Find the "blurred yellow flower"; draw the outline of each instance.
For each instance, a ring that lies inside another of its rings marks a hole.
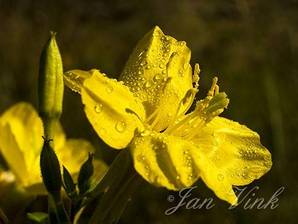
[[[0,117],[0,152],[6,161],[12,173],[15,177],[17,185],[26,189],[28,193],[32,193],[34,194],[46,192],[42,183],[39,164],[40,153],[42,148],[43,142],[42,136],[44,134],[42,121],[33,107],[29,103],[21,102],[6,110]],[[66,140],[65,135],[60,124],[57,124],[54,139],[55,151],[61,163],[69,170],[72,175],[78,174],[80,167],[88,157],[88,152],[93,152],[94,150],[93,146],[88,141],[81,139],[70,139]],[[101,161],[97,161],[96,166],[101,167],[102,174],[106,169],[106,165]],[[5,182],[8,178],[2,178]]]
[[[172,190],[178,190],[190,186],[200,178],[213,190],[218,197],[232,204],[237,204],[237,198],[232,188],[233,185],[246,185],[259,178],[271,168],[271,155],[267,149],[261,145],[259,135],[243,125],[218,116],[227,106],[229,101],[225,93],[219,91],[216,77],[206,98],[197,102],[193,111],[188,113],[198,89],[199,73],[199,67],[196,63],[193,73],[190,63],[191,52],[184,41],[178,41],[172,37],[163,34],[160,27],[156,27],[140,40],[130,57],[120,77],[120,81],[109,78],[98,70],[85,71],[77,70],[68,71],[65,75],[65,82],[73,90],[80,93],[87,117],[98,135],[109,145],[117,149],[128,147],[133,157],[135,168],[140,175],[149,182],[157,186],[163,186]]]

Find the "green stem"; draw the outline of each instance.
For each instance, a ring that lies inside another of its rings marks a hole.
[[[44,134],[46,139],[53,139],[54,137],[55,130],[58,120],[59,119],[51,118],[42,117],[43,122],[44,126]]]
[[[1,208],[0,209],[0,223],[7,224],[9,223],[9,221],[7,217]]]
[[[70,224],[70,221],[68,216],[64,207],[63,201],[60,199],[56,199],[50,195],[48,196],[48,200],[50,223],[65,224]]]
[[[94,211],[89,223],[105,223],[105,224],[114,222],[118,220],[122,214],[132,194],[136,188],[139,184],[141,179],[136,173],[133,167],[132,160],[131,162],[130,154],[128,150],[123,150],[117,157],[112,164],[111,168],[103,179],[101,183],[95,188],[99,191],[93,192],[93,195],[95,195],[101,190],[105,190],[105,191],[98,204]]]

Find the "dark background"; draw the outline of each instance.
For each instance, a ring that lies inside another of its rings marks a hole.
[[[164,32],[180,40],[185,40],[192,51],[192,63],[199,62],[202,70],[199,97],[204,97],[214,75],[218,75],[221,89],[227,93],[231,101],[228,109],[224,115],[247,125],[261,135],[262,143],[271,151],[273,159],[273,169],[261,179],[252,183],[250,187],[257,186],[261,187],[256,197],[263,197],[268,200],[279,187],[284,186],[286,190],[279,197],[279,207],[274,210],[246,210],[241,206],[234,210],[227,210],[228,203],[215,199],[216,206],[210,210],[188,210],[182,209],[170,216],[164,215],[164,211],[175,204],[167,201],[167,197],[171,192],[145,184],[135,195],[124,214],[121,223],[240,223],[296,223],[298,206],[297,179],[297,124],[298,68],[297,64],[298,48],[298,0],[225,0],[198,1],[194,0],[154,0],[150,1],[140,0],[80,1],[70,0],[56,1],[26,0],[20,1],[0,0],[0,113],[17,102],[22,101],[30,102],[36,106],[37,97],[36,93],[39,57],[42,47],[49,35],[50,29],[57,32],[57,40],[62,54],[65,70],[76,68],[85,69],[98,68],[113,77],[117,78],[136,42],[155,25],[159,25]],[[86,137],[98,148],[98,152],[109,165],[116,154],[101,142],[89,124],[83,112],[79,96],[66,88],[62,122],[69,137]],[[213,193],[200,181],[192,197],[215,197]]]

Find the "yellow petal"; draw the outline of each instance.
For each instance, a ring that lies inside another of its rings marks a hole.
[[[54,136],[53,138],[55,151],[57,149],[55,148],[60,148],[64,146],[66,142],[66,137],[62,126],[60,122],[57,122],[54,127]]]
[[[74,70],[73,70],[66,72],[64,75],[64,83],[73,91],[79,93],[81,93],[81,89],[85,80],[86,79],[91,77],[92,73],[92,71],[88,72],[90,71]]]
[[[154,129],[158,131],[167,127],[173,118],[179,108],[181,100],[185,97],[187,91],[193,88],[192,83],[192,70],[189,62],[191,53],[184,41],[178,41],[172,37],[164,34],[159,27],[156,27],[148,33],[140,40],[135,49],[130,56],[128,61],[121,75],[120,80],[123,80],[125,85],[129,86],[132,92],[144,103],[147,114],[150,115],[158,109],[158,111],[154,120],[158,120],[155,125]],[[189,105],[182,105],[181,112],[182,110]]]
[[[114,148],[118,149],[125,148],[130,142],[134,135],[135,130],[138,128],[143,129],[142,122],[145,118],[145,112],[142,104],[133,95],[126,86],[125,86],[120,82],[108,78],[103,74],[94,69],[91,77],[85,80],[81,92],[82,101],[85,106],[85,112],[90,122],[97,133],[107,144]]]
[[[206,158],[204,162],[205,164],[201,174],[203,181],[221,198],[228,201],[232,204],[234,202],[229,199],[232,185],[245,185],[250,183],[254,180],[259,178],[270,170],[272,164],[271,159],[271,154],[265,147],[261,145],[259,135],[243,125],[224,118],[217,117],[207,124],[205,128],[198,130],[198,134],[194,140],[202,156]]]
[[[4,112],[0,118],[0,150],[4,158],[13,172],[16,176],[19,183],[24,186],[33,184],[41,181],[40,176],[38,159],[43,142],[42,136],[43,134],[43,129],[42,122],[37,113],[31,105],[26,103],[18,103]]]
[[[134,161],[135,168],[140,175],[150,183],[156,186],[162,186],[172,190],[178,190],[186,187],[190,187],[199,177],[200,171],[197,165],[196,161],[200,156],[195,146],[188,142],[180,138],[159,133],[153,132],[144,134],[143,133],[134,139],[134,140],[130,146],[131,153]]]
[[[56,149],[55,151],[59,159],[60,163],[66,167],[71,174],[77,173],[82,165],[88,157],[88,152],[92,153],[95,151],[93,147],[88,141],[81,139],[68,139],[65,144],[61,147]]]
[[[56,153],[60,161],[61,165],[65,166],[74,178],[76,178],[78,174],[83,163],[87,160],[89,152],[94,154],[95,150],[91,143],[86,140],[82,139],[68,139],[63,147],[59,148],[56,149]],[[107,168],[106,164],[101,160],[97,159],[93,161],[93,163],[96,176],[101,177],[105,172]]]

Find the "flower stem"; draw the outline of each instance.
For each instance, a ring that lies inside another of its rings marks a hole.
[[[105,189],[104,193],[94,211],[89,223],[105,223],[105,224],[117,222],[122,214],[127,204],[135,190],[140,184],[142,179],[138,175],[134,169],[130,154],[128,150],[122,150],[117,157],[106,175],[101,182],[102,188],[104,184],[105,186],[101,189]]]

